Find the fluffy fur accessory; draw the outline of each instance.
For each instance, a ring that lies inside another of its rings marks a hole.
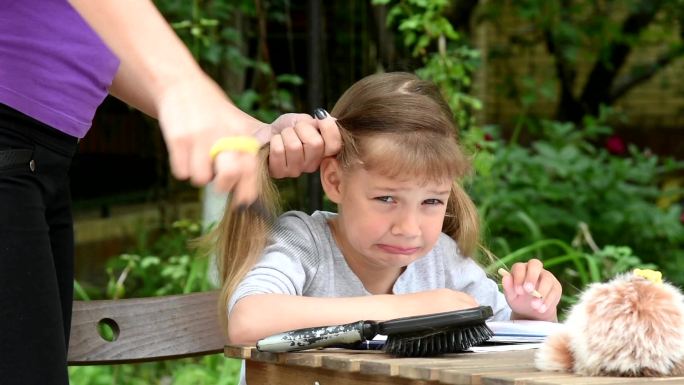
[[[667,376],[684,375],[684,297],[678,288],[661,280],[658,272],[638,270],[632,273],[618,276],[606,283],[591,284],[581,296],[579,302],[572,308],[566,321],[564,330],[548,337],[535,357],[535,365],[540,370],[569,372],[587,376]]]

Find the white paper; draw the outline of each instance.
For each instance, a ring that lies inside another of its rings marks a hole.
[[[476,353],[498,352],[505,351],[513,351],[522,350],[537,349],[541,347],[542,343],[524,343],[520,344],[499,344],[479,346],[474,346],[467,350]]]
[[[488,342],[522,343],[534,343],[543,342],[548,335],[564,330],[565,326],[564,324],[554,322],[527,320],[512,320],[508,321],[487,321],[487,325],[495,335]]]

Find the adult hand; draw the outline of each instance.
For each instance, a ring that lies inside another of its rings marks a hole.
[[[209,150],[219,138],[235,136],[255,136],[262,145],[268,141],[267,125],[253,118],[240,110],[230,102],[222,90],[205,75],[203,78],[177,82],[168,86],[160,97],[158,108],[158,118],[169,153],[172,172],[179,179],[190,179],[194,185],[204,185],[213,179],[215,189],[219,192],[233,192],[233,202],[237,205],[253,203],[257,196],[257,160],[254,154],[244,152],[228,151],[221,152],[212,160]]]
[[[270,140],[269,165],[270,175],[275,178],[297,177],[304,172],[313,172],[317,170],[323,157],[336,155],[341,148],[342,143],[340,133],[335,120],[324,109],[317,109],[314,113],[316,119],[306,114],[285,114],[276,119],[271,125],[272,136]]]

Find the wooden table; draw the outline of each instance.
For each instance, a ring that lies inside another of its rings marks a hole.
[[[684,384],[684,377],[646,378],[600,377],[582,377],[568,374],[537,371],[533,365],[534,350],[529,350],[489,353],[462,353],[430,358],[395,358],[376,351],[354,351],[338,349],[317,350],[293,353],[268,353],[258,352],[255,348],[229,345],[225,349],[225,356],[246,359],[246,376],[248,385],[329,385],[333,384],[356,385],[378,385],[383,384],[414,385],[461,384],[521,385],[598,384],[604,385],[613,384],[627,385],[647,383],[654,384]]]

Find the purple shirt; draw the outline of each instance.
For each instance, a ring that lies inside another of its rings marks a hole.
[[[118,68],[119,61],[74,9],[64,0],[0,0],[0,102],[74,137],[82,138],[90,128],[95,111],[108,93],[108,89]]]

